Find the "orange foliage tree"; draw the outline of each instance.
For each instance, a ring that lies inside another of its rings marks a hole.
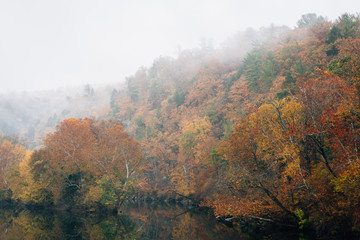
[[[141,173],[140,169],[143,157],[137,142],[129,137],[120,122],[112,121],[100,121],[92,119],[67,119],[62,122],[54,133],[48,135],[44,141],[44,148],[37,151],[33,154],[32,161],[34,168],[34,173],[38,180],[44,180],[47,176],[51,175],[50,188],[54,195],[56,203],[62,198],[73,200],[81,204],[84,200],[87,203],[101,203],[105,205],[117,205],[123,202],[125,196],[132,189],[135,173]]]

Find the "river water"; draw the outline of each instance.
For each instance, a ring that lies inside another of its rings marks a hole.
[[[0,239],[5,240],[14,240],[73,239],[88,239],[92,240],[103,239],[176,239],[182,240],[189,239],[202,239],[206,240],[219,239],[299,239],[299,236],[293,231],[277,231],[265,229],[263,225],[252,224],[248,225],[237,223],[228,226],[216,220],[211,213],[177,205],[133,204],[125,207],[122,215],[99,214],[82,212],[59,212],[20,210],[4,209],[0,210]]]

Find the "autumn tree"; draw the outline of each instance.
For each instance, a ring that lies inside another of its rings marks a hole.
[[[4,138],[5,139],[0,139],[0,178],[1,176],[0,187],[1,195],[0,199],[9,199],[11,196],[11,190],[9,184],[11,177],[15,174],[17,174],[17,167],[20,162],[25,158],[26,152],[26,148],[18,143],[14,143]]]
[[[25,158],[16,166],[14,174],[11,175],[9,182],[10,187],[13,194],[12,199],[18,200],[27,205],[38,205],[47,206],[53,204],[53,195],[51,191],[48,187],[50,183],[50,178],[44,179],[43,177],[40,181],[33,173],[32,159],[38,154],[33,155],[33,152],[27,151]]]
[[[39,181],[49,181],[49,189],[54,195],[55,202],[64,201],[74,201],[75,204],[90,203],[100,203],[104,205],[108,205],[115,206],[121,203],[131,188],[133,179],[134,173],[138,171],[143,158],[137,142],[129,137],[129,135],[125,132],[122,123],[115,121],[99,121],[92,119],[67,119],[60,124],[55,132],[48,135],[44,141],[44,148],[34,152],[31,162],[35,179]],[[52,175],[52,179],[48,178]]]
[[[225,142],[221,151],[225,158],[229,163],[229,168],[227,177],[228,194],[233,196],[231,202],[226,196],[223,203],[216,201],[216,209],[220,212],[224,211],[228,214],[237,215],[251,215],[264,214],[271,210],[273,212],[282,211],[290,216],[295,216],[294,211],[301,201],[303,193],[309,192],[309,187],[306,180],[306,172],[302,166],[300,155],[301,148],[300,144],[301,140],[295,129],[303,124],[302,108],[301,104],[292,99],[287,98],[282,100],[273,102],[260,107],[257,112],[250,115],[239,124],[230,138]],[[232,214],[227,207],[234,208],[225,203],[234,204],[237,198],[245,204],[239,204]]]
[[[133,190],[134,180],[134,174],[139,174],[143,160],[143,156],[139,148],[139,144],[126,133],[122,124],[117,121],[97,121],[91,120],[91,128],[96,140],[95,148],[93,149],[91,158],[99,172],[97,174],[99,179],[98,183],[102,193],[100,201],[104,204],[109,204],[118,205],[122,203],[128,193]]]

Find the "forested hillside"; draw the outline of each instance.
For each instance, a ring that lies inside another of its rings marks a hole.
[[[297,220],[301,228],[310,223],[318,225],[327,223],[335,228],[358,229],[360,212],[359,203],[360,166],[358,149],[359,139],[359,117],[360,45],[359,18],[345,13],[334,22],[329,22],[310,13],[298,21],[298,28],[284,31],[264,41],[254,42],[254,47],[242,61],[226,62],[210,56],[197,60],[193,54],[182,53],[177,60],[159,58],[150,69],[142,69],[128,79],[126,93],[117,93],[112,106],[113,114],[128,124],[130,133],[140,142],[147,161],[144,171],[149,185],[149,191],[161,196],[173,192],[199,200],[207,199],[203,204],[214,208],[217,215],[246,216],[285,216]]]
[[[360,17],[346,13],[333,22],[309,13],[301,18],[294,29],[271,26],[257,31],[250,29],[228,40],[221,48],[215,49],[205,43],[198,49],[182,51],[177,58],[159,57],[150,68],[143,67],[128,78],[124,88],[113,89],[107,103],[101,110],[97,109],[94,115],[103,120],[88,118],[63,120],[52,133],[45,137],[42,149],[27,153],[25,148],[7,139],[1,141],[1,170],[3,199],[10,198],[29,203],[55,204],[72,201],[87,205],[119,206],[129,196],[146,197],[156,200],[175,198],[185,198],[214,209],[215,215],[274,219],[298,224],[299,228],[314,228],[321,234],[325,227],[331,227],[334,232],[360,231],[360,155],[358,151],[360,134]],[[5,162],[5,153],[15,155]]]

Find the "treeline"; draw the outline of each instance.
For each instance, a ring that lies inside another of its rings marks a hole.
[[[225,47],[216,51],[209,47],[181,52],[177,59],[164,57],[158,58],[150,68],[141,68],[132,76],[128,78],[125,89],[114,89],[109,102],[109,111],[101,117],[116,119],[110,122],[91,119],[69,119],[62,122],[53,133],[45,138],[43,147],[32,154],[6,140],[1,141],[21,153],[13,156],[1,173],[3,177],[3,197],[33,202],[43,201],[58,204],[62,201],[92,205],[97,204],[117,206],[131,193],[159,199],[173,198],[187,198],[213,208],[217,215],[240,217],[258,217],[290,221],[298,224],[300,228],[316,228],[320,235],[326,232],[325,227],[331,227],[333,232],[360,231],[360,164],[358,151],[360,119],[360,17],[346,13],[333,22],[314,14],[307,14],[300,19],[296,29],[272,26],[257,31],[249,30],[243,35],[254,41],[252,49],[238,47],[233,51]],[[244,56],[243,61],[233,55]]]

